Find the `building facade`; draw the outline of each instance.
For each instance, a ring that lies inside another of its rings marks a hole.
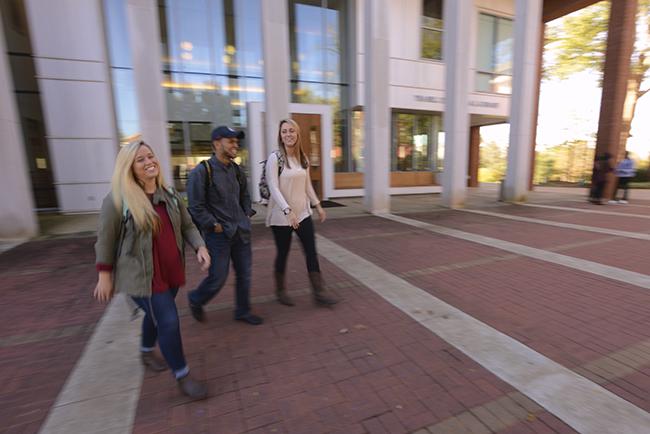
[[[132,0],[9,0],[1,2],[3,49],[1,68],[5,131],[9,131],[0,176],[12,187],[0,209],[0,238],[36,234],[34,210],[56,210],[63,213],[96,212],[109,188],[114,159],[120,145],[141,136],[156,149],[169,182],[183,192],[188,172],[210,153],[210,130],[224,123],[247,131],[239,162],[247,169],[254,193],[261,169],[260,163],[276,145],[277,121],[290,115],[301,124],[304,147],[310,158],[313,184],[324,198],[364,196],[369,212],[385,211],[391,194],[441,192],[447,206],[462,206],[467,185],[475,185],[478,168],[479,127],[511,121],[511,139],[506,194],[517,200],[527,191],[536,113],[543,0]]]

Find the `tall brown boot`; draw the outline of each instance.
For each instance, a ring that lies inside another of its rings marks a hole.
[[[294,306],[294,303],[287,293],[284,283],[284,279],[285,275],[284,273],[275,272],[274,276],[275,276],[276,289],[275,293],[278,301],[280,303],[287,306]]]
[[[331,306],[336,304],[340,301],[336,297],[327,294],[325,289],[324,289],[320,272],[309,272],[309,279],[312,287],[313,293],[314,302],[319,305],[324,306]]]

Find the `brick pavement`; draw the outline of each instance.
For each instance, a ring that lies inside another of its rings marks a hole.
[[[411,217],[434,224],[521,244],[532,247],[561,252],[564,254],[645,274],[648,270],[648,261],[645,254],[648,245],[647,241],[554,227],[549,227],[537,224],[501,219],[497,217],[470,214],[461,212],[411,215]],[[545,220],[557,221],[557,219],[544,217]],[[650,222],[646,222],[646,229],[650,229]],[[589,225],[589,223],[582,221],[581,225]]]
[[[574,432],[571,428],[327,261],[320,261],[329,282],[346,300],[333,310],[313,307],[308,296],[308,282],[299,245],[294,243],[288,269],[289,289],[295,291],[298,307],[288,308],[272,302],[271,274],[274,249],[269,230],[260,225],[255,225],[253,295],[256,310],[266,318],[265,326],[253,327],[232,321],[233,276],[210,306],[207,324],[197,324],[188,316],[184,288],[178,299],[186,352],[194,373],[210,382],[211,399],[190,404],[180,396],[168,374],[145,375],[133,432],[304,433],[381,433],[482,432],[519,433]],[[647,290],[564,267],[522,257],[485,246],[434,234],[373,216],[332,220],[316,227],[319,233],[591,380],[645,410],[650,410],[650,312]],[[0,407],[3,432],[36,432],[103,310],[88,297],[95,280],[91,238],[31,242],[0,256],[0,276],[3,286],[0,338]],[[642,241],[444,211],[409,215],[441,225],[643,272]],[[630,217],[608,216],[505,205],[496,211],[632,231],[648,230],[647,221]],[[191,259],[188,263],[188,289],[196,285],[203,275]],[[650,213],[650,209],[635,208],[634,213]],[[56,290],[56,299],[47,298]]]
[[[650,338],[650,309],[647,304],[648,294],[647,290],[579,272],[555,265],[509,255],[504,260],[497,250],[467,243],[466,249],[468,254],[479,248],[485,249],[481,255],[500,259],[458,270],[434,269],[427,273],[402,273],[403,278],[480,320],[515,338],[552,359],[571,368],[629,345],[634,345]],[[418,214],[418,218],[439,224],[519,242],[525,241],[525,233],[530,233],[530,226],[538,226],[536,233],[531,236],[531,241],[553,245],[567,239],[556,234],[567,230],[515,222],[511,231],[492,227],[489,218],[478,217],[487,221],[483,226],[476,223],[476,216],[459,215],[457,219],[453,213],[438,213],[425,218]],[[392,272],[399,273],[404,269],[403,261],[416,263],[422,245],[447,245],[447,237],[429,233],[421,233],[415,246],[410,238],[383,241],[397,248],[377,254],[380,244],[339,241],[341,245]],[[621,378],[613,385],[602,383],[610,390],[626,398],[647,410],[650,406],[650,388],[640,388]],[[641,355],[644,366],[650,365],[650,352],[644,350]],[[595,258],[607,264],[608,251]],[[641,371],[637,371],[641,382],[649,378]],[[643,251],[637,250],[637,255],[643,258]],[[432,256],[431,261],[435,264],[437,256]],[[600,237],[589,233],[588,237]]]
[[[578,224],[628,231],[643,232],[647,233],[650,228],[650,222],[646,219],[641,219],[633,217],[612,216],[569,211],[548,209],[512,205],[510,206],[499,207],[498,211],[511,214],[550,220],[567,223]],[[594,210],[613,210],[617,212],[621,207],[615,206],[599,207],[594,205]],[[635,213],[642,214],[647,211],[641,212],[637,209]],[[574,205],[568,204],[569,208]]]
[[[0,401],[0,433],[33,433],[37,432],[78,358],[104,308],[92,300],[91,291],[96,281],[96,273],[94,269],[93,238],[80,238],[37,241],[21,245],[0,255],[0,280],[3,286],[0,301]]]
[[[213,397],[204,403],[186,404],[173,388],[167,376],[146,375],[134,432],[176,432],[184,428],[198,432],[362,433],[371,432],[405,433],[438,424],[514,392],[512,388],[413,321],[322,258],[321,264],[330,285],[345,287],[340,291],[346,301],[332,311],[313,307],[307,295],[297,297],[298,306],[290,309],[270,302],[255,307],[268,321],[263,327],[256,328],[232,322],[228,307],[211,312],[207,324],[197,324],[187,316],[182,316],[184,340],[189,361],[195,373],[209,380]],[[352,243],[377,242],[377,229],[381,231],[379,238],[401,237],[414,231],[397,224],[369,217],[338,221],[317,227],[319,231],[333,230],[336,234],[333,239],[347,239]],[[253,275],[254,296],[272,293],[269,283],[274,252],[268,229],[255,226],[255,269]],[[303,258],[298,246],[294,245],[288,265],[289,289],[307,289]],[[518,403],[501,415],[503,429],[520,422],[516,417]],[[233,282],[231,277],[214,303],[227,303],[232,298]],[[560,432],[573,431],[551,415],[546,415],[561,427]],[[469,256],[462,252],[450,261],[465,260]],[[185,301],[182,293],[178,303],[183,308]],[[197,278],[190,264],[190,274]],[[181,406],[187,409],[169,411]]]

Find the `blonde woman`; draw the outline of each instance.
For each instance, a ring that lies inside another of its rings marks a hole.
[[[101,302],[109,301],[116,290],[130,296],[145,313],[142,325],[141,359],[146,368],[156,371],[166,370],[165,363],[154,355],[153,351],[157,340],[166,363],[171,369],[181,391],[192,399],[203,399],[208,395],[205,383],[191,379],[183,352],[178,314],[174,300],[179,287],[185,283],[184,264],[184,251],[185,241],[195,250],[198,261],[206,270],[210,263],[210,256],[198,231],[192,222],[182,199],[174,190],[165,186],[159,163],[153,151],[146,143],[140,141],[124,146],[118,154],[112,179],[112,190],[103,201],[100,217],[97,240],[95,245],[96,265],[99,275],[94,295]]]
[[[321,222],[325,221],[326,215],[313,189],[309,174],[309,162],[301,146],[300,127],[291,118],[280,121],[278,135],[278,149],[267,158],[266,171],[270,194],[266,224],[271,227],[277,250],[275,264],[276,297],[281,304],[289,306],[295,305],[285,289],[285,270],[293,233],[297,234],[303,247],[314,299],[318,305],[329,306],[336,304],[338,300],[324,291],[316,248],[311,205],[315,206]]]

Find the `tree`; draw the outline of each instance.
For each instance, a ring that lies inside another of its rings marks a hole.
[[[545,77],[565,78],[575,73],[590,70],[601,74],[601,84],[604,64],[611,1],[601,1],[559,21],[559,24],[549,24],[546,32],[545,49],[548,55],[544,73]],[[638,99],[644,96],[650,88],[641,89],[644,80],[650,77],[650,0],[638,0],[638,6],[635,45],[631,60],[627,94],[622,122],[621,138],[622,142],[620,149],[624,149],[628,138]]]
[[[506,169],[506,151],[499,146],[496,142],[491,141],[487,143],[481,143],[479,153],[479,182],[497,182],[501,180],[505,177]]]
[[[586,141],[582,140],[566,142],[559,145],[553,146],[536,154],[534,183],[541,184],[552,182],[580,183],[585,184],[590,178],[594,155],[594,149],[589,147]]]

